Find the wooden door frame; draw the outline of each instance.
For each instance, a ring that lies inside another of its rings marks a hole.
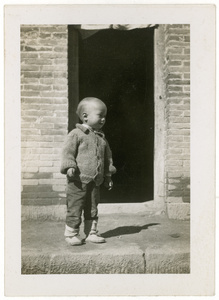
[[[154,200],[153,198],[155,206],[165,206],[165,147],[165,95],[164,74],[163,70],[164,62],[164,33],[162,25],[154,29]],[[69,99],[71,99],[71,105],[69,105],[69,116],[70,114],[68,129],[70,131],[75,123],[78,122],[78,118],[75,113],[79,98],[79,35],[78,31],[71,26],[68,26],[68,50],[69,68],[68,72],[69,76],[68,78],[69,82],[68,86],[69,92]]]

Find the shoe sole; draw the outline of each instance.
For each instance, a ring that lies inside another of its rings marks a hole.
[[[79,246],[83,244],[83,242],[79,243],[80,242],[76,243],[72,243],[66,240],[65,240],[68,245],[73,246]]]
[[[97,242],[89,240],[86,239],[85,242],[93,243],[98,244],[106,243],[106,241],[104,241],[106,240]]]

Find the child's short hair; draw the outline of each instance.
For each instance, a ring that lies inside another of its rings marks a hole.
[[[82,118],[82,115],[84,111],[86,106],[92,104],[92,103],[96,103],[101,104],[106,107],[106,106],[103,101],[97,98],[93,97],[87,97],[83,99],[79,102],[76,112],[80,119]]]

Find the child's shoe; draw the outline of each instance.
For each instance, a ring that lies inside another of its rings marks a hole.
[[[79,229],[74,229],[66,225],[65,230],[65,234],[64,232],[66,242],[70,245],[72,246],[81,245],[83,244],[82,239],[80,237],[79,233]]]
[[[76,235],[72,237],[66,237],[65,239],[68,244],[72,246],[82,245],[83,243],[79,235]]]
[[[90,233],[86,239],[84,240],[86,241],[94,243],[104,243],[106,242],[104,238],[99,235],[97,231],[96,233]]]
[[[97,221],[95,220],[85,220],[84,223],[84,232],[86,236],[85,242],[86,241],[94,243],[104,243],[106,242],[104,238],[99,235],[97,229]]]

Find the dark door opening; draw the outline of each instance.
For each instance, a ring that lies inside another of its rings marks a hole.
[[[79,46],[79,99],[90,96],[98,97],[104,101],[108,108],[107,121],[103,129],[112,150],[114,163],[117,169],[117,173],[113,177],[114,187],[110,192],[101,187],[101,202],[109,203],[134,202],[141,202],[153,200],[153,179],[154,125],[154,78],[153,41],[154,29],[137,29],[129,31],[109,30],[102,30],[84,40],[80,39]]]

